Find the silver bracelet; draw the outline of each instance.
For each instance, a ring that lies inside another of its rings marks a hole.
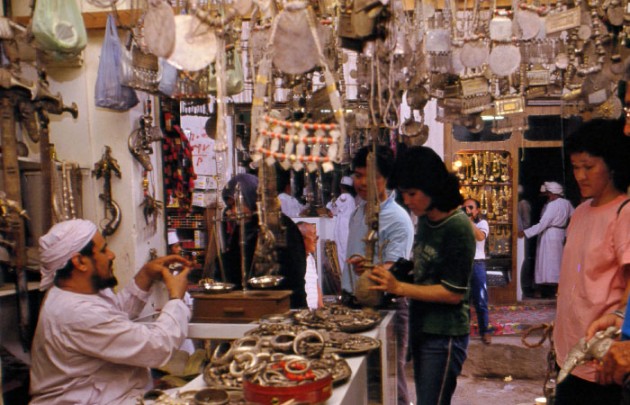
[[[616,310],[611,313],[622,319],[625,319],[625,311],[623,311],[619,309]]]

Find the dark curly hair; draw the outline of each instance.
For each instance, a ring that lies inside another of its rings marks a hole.
[[[449,172],[441,158],[430,148],[419,146],[408,149],[397,158],[393,174],[390,180],[390,185],[401,190],[412,189],[418,189],[431,198],[429,209],[435,208],[443,212],[448,212],[462,204],[463,198],[459,191],[459,180],[454,174]]]
[[[568,155],[580,153],[587,153],[593,156],[602,158],[611,173],[614,186],[618,190],[625,193],[630,185],[630,137],[624,135],[624,122],[621,120],[610,120],[596,119],[583,124],[567,138],[565,145],[566,151]]]

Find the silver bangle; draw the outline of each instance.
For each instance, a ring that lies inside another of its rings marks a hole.
[[[616,310],[611,313],[622,319],[625,319],[625,311],[623,311],[619,309]]]

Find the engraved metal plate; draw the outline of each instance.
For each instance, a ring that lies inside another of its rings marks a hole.
[[[465,114],[465,115],[477,113],[484,111],[492,107],[492,99],[489,93],[484,95],[471,97],[466,99],[460,98],[452,98],[444,99],[443,102],[444,106],[450,109],[458,110],[461,114]]]
[[[545,18],[545,25],[547,34],[568,30],[577,27],[581,25],[581,12],[579,7],[575,7],[564,11],[547,15]]]
[[[520,29],[521,35],[521,40],[528,40],[532,39],[537,36],[541,28],[541,19],[538,14],[531,11],[523,10],[518,10],[515,16],[515,19]]]
[[[473,96],[482,95],[488,93],[488,81],[483,77],[475,77],[477,78],[465,79],[460,81],[462,93],[462,97],[469,97]]]
[[[525,102],[523,97],[509,97],[511,98],[499,99],[495,100],[495,110],[497,115],[507,115],[521,113],[524,111]]]
[[[497,16],[492,19],[489,24],[489,30],[490,38],[494,41],[510,41],[513,33],[512,20],[507,17],[503,16]]]
[[[550,84],[550,74],[549,70],[545,69],[533,69],[526,72],[528,84],[530,86],[542,86]]]
[[[585,41],[591,38],[592,32],[591,27],[588,25],[584,24],[579,27],[577,34],[578,38],[584,41]]]
[[[476,41],[470,42],[464,44],[461,50],[460,55],[460,60],[463,65],[468,68],[476,68],[481,66],[487,62],[489,55],[489,47],[481,41]]]
[[[488,63],[492,72],[498,76],[507,76],[515,72],[519,67],[521,60],[520,50],[517,46],[511,45],[500,45],[493,48],[490,54]]]
[[[451,42],[450,31],[447,29],[432,29],[427,31],[425,41],[425,51],[432,53],[445,53],[450,51],[450,46]]]
[[[609,7],[606,11],[606,14],[611,25],[615,26],[619,26],[623,25],[624,19],[624,11],[623,7],[619,6],[611,6],[613,7]]]

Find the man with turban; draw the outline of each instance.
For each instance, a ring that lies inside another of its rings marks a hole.
[[[235,284],[240,289],[243,283],[241,269],[240,238],[240,231],[237,218],[234,222],[236,211],[236,201],[238,197],[236,193],[236,186],[239,185],[243,199],[244,205],[243,209],[245,217],[245,271],[248,276],[253,276],[252,264],[260,227],[256,208],[258,179],[255,175],[248,174],[238,174],[229,181],[223,191],[222,195],[227,207],[226,212],[226,249],[222,257],[222,262],[225,267],[225,274],[228,282]],[[306,267],[306,254],[302,236],[296,224],[287,216],[281,213],[281,225],[284,229],[286,240],[276,240],[277,259],[279,266],[278,274],[284,277],[281,283],[275,289],[293,291],[290,300],[291,308],[307,308],[305,285]]]
[[[570,202],[562,197],[564,193],[563,187],[559,183],[550,181],[544,183],[541,187],[541,192],[546,193],[548,201],[543,208],[539,222],[532,226],[519,232],[519,237],[531,238],[538,235],[535,268],[535,283],[541,285],[543,297],[550,298],[554,297],[559,278],[562,255],[567,226],[574,209]]]
[[[111,289],[117,284],[112,265],[115,256],[94,224],[88,220],[76,219],[55,224],[39,241],[41,266],[41,289],[47,292],[41,309],[32,349],[31,382],[30,392],[33,404],[131,404],[150,387],[149,369],[163,366],[186,338],[190,311],[182,300],[186,290],[190,262],[179,256],[166,256],[146,263],[127,286],[117,293]],[[170,300],[165,304],[158,318],[152,323],[135,323],[131,320],[138,316],[146,303],[151,285],[158,280],[163,280],[169,293]],[[169,273],[168,265],[176,262],[184,264],[183,271],[176,275]]]
[[[347,251],[349,228],[350,218],[356,207],[356,203],[351,191],[353,188],[353,178],[345,175],[340,182],[341,195],[327,204],[327,208],[335,219],[334,232],[340,266],[342,267],[347,257],[346,253]]]

